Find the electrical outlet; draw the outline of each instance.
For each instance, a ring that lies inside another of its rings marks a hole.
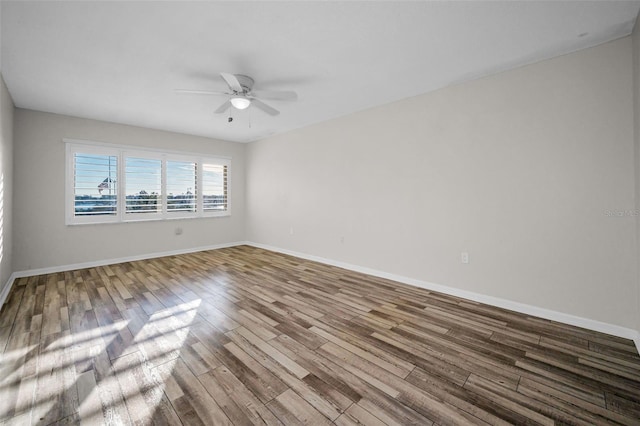
[[[340,243],[343,244],[344,244],[344,236],[341,236],[340,239]]]
[[[462,252],[461,255],[461,262],[464,264],[469,264],[469,253],[467,252]]]

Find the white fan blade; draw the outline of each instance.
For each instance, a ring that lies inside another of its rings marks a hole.
[[[296,92],[292,91],[270,91],[261,90],[257,91],[252,91],[251,94],[259,98],[271,100],[285,100],[290,101],[297,100],[298,97]]]
[[[175,89],[176,94],[177,93],[193,94],[214,95],[229,95],[229,93],[214,91],[199,90],[179,89]]]
[[[228,110],[231,106],[231,104],[230,100],[227,100],[226,102],[222,104],[219,108],[214,111],[214,113],[219,114],[223,113]]]
[[[269,114],[273,116],[277,116],[280,112],[272,107],[257,99],[251,99],[251,104]]]
[[[235,75],[227,73],[220,73],[221,76],[232,90],[239,93],[243,92],[243,90],[238,80]]]

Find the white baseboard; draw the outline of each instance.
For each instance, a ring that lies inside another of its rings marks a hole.
[[[489,296],[456,288],[389,273],[347,263],[272,246],[253,242],[246,242],[246,244],[252,246],[330,265],[340,267],[345,269],[395,281],[430,290],[510,310],[517,312],[563,323],[628,339],[633,340],[640,354],[640,332],[620,326],[535,306],[496,297]]]

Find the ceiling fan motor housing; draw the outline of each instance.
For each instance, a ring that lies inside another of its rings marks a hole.
[[[251,91],[254,84],[254,80],[250,77],[244,75],[236,74],[235,76],[240,84],[242,88],[244,93],[247,93]]]

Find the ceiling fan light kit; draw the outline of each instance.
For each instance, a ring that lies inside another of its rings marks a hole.
[[[243,110],[249,107],[251,103],[252,102],[248,99],[244,97],[233,97],[235,98],[231,98],[230,103],[231,101],[232,106],[239,110]]]
[[[293,91],[253,91],[254,80],[246,75],[225,73],[220,73],[221,77],[225,80],[229,88],[229,92],[221,92],[202,90],[187,90],[177,89],[176,92],[181,93],[193,94],[216,95],[231,96],[227,100],[214,111],[217,115],[223,113],[231,107],[241,110],[246,109],[252,105],[270,115],[275,116],[279,114],[279,111],[263,102],[259,99],[266,99],[286,101],[292,101],[297,99],[297,93]]]

